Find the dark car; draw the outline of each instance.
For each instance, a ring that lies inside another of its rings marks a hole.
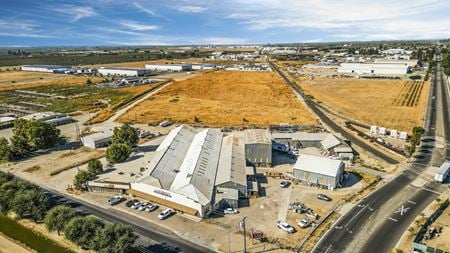
[[[125,205],[128,207],[130,207],[134,205],[135,203],[140,202],[138,200],[134,199],[133,200],[129,200],[128,203],[127,201]]]
[[[329,197],[323,194],[318,194],[317,197],[318,199],[326,201],[331,201],[333,200]]]

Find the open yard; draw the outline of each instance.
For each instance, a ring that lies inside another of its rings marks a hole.
[[[372,125],[376,125],[393,129],[410,132],[413,127],[422,125],[429,92],[429,82],[406,80],[377,80],[361,79],[339,78],[317,78],[310,80],[303,80],[299,82],[301,87],[307,95],[313,96],[318,102],[344,117]]]
[[[186,80],[173,83],[162,90],[155,95],[139,104],[119,118],[119,121],[126,121],[130,120],[142,123],[157,123],[163,120],[168,119],[181,123],[215,126],[230,126],[253,125],[267,126],[271,124],[288,123],[310,125],[316,124],[316,121],[309,111],[300,103],[292,92],[275,73],[241,72],[220,71],[200,75]]]

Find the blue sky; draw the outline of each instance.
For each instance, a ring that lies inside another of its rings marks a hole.
[[[99,45],[109,46],[124,45],[169,45],[192,44],[221,44],[301,42],[354,41],[412,39],[429,39],[450,38],[450,1],[446,0],[304,0],[219,0],[164,0],[159,1],[147,0],[75,0],[69,1],[59,0],[1,0],[0,31],[0,46],[66,46]]]

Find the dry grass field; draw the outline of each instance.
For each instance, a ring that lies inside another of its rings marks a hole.
[[[199,124],[213,126],[230,126],[253,125],[266,126],[272,124],[289,123],[312,125],[317,122],[310,113],[296,98],[292,92],[275,73],[241,72],[219,71],[196,76],[190,79],[173,83],[162,90],[154,96],[136,106],[119,118],[119,122],[130,120],[143,123],[156,123],[166,119],[170,119],[179,123]]]
[[[360,121],[364,123],[376,125],[398,130],[411,132],[413,126],[420,126],[422,125],[429,92],[429,82],[417,82],[410,80],[385,80],[351,79],[343,78],[339,79],[323,78],[317,78],[312,80],[303,80],[299,82],[301,87],[306,94],[314,96],[315,99],[344,117]]]
[[[0,72],[0,84],[3,85],[6,83],[13,81],[18,82],[33,80],[37,80],[40,78],[44,79],[45,78],[52,78],[56,76],[55,74],[51,73],[30,72],[20,71],[4,71]]]

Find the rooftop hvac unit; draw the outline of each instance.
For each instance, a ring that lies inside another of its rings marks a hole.
[[[396,130],[391,130],[390,133],[390,137],[394,138],[398,138],[398,131]]]

